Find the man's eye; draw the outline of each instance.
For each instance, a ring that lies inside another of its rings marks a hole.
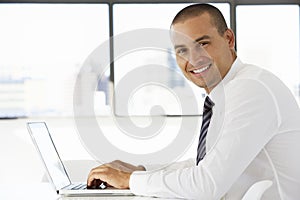
[[[198,44],[202,47],[208,46],[206,45],[210,44],[207,42],[202,42]]]
[[[177,49],[176,54],[181,55],[183,55],[187,53],[187,49],[185,48],[179,48],[181,49]]]

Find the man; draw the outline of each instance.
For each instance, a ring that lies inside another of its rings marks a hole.
[[[300,114],[298,106],[289,90],[281,81],[269,72],[255,66],[244,64],[238,59],[234,49],[235,43],[234,33],[227,26],[223,16],[217,8],[207,4],[194,4],[183,9],[175,17],[171,26],[171,38],[175,49],[177,62],[186,78],[206,90],[207,94],[204,110],[208,107],[209,116],[204,113],[197,154],[196,164],[190,160],[172,165],[168,168],[158,171],[148,172],[141,166],[136,167],[120,161],[116,161],[103,165],[91,170],[88,179],[88,185],[92,186],[96,179],[100,179],[117,188],[130,188],[134,194],[162,197],[194,199],[241,199],[250,186],[254,183],[261,180],[270,180],[274,183],[264,194],[263,199],[275,200],[280,199],[288,200],[300,198],[300,156],[296,154],[300,151]]]

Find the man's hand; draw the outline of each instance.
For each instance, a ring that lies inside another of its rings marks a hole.
[[[131,173],[135,171],[145,171],[145,168],[142,166],[141,165],[137,166],[132,165],[128,163],[123,162],[119,160],[116,160],[106,164],[107,165],[115,169],[117,169],[125,172],[129,172]]]
[[[144,167],[140,166],[136,166],[117,160],[100,166],[99,166],[91,170],[88,177],[87,183],[88,187],[98,187],[98,185],[95,186],[92,184],[99,183],[99,181],[93,181],[99,179],[100,180],[107,183],[107,184],[116,188],[124,189],[128,189],[129,187],[129,183],[130,175],[135,171],[144,171],[145,169]]]

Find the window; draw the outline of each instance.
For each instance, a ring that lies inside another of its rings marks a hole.
[[[101,66],[107,64],[100,61],[110,59],[94,59],[92,52],[102,44],[108,41],[109,35],[109,14],[108,4],[88,4],[83,2],[79,4],[65,3],[61,4],[49,3],[0,3],[0,24],[1,28],[0,37],[0,93],[0,117],[48,115],[63,116],[73,114],[74,85],[78,74],[84,63],[90,65],[90,69],[85,75],[94,79],[98,78],[93,67],[107,67],[106,73],[101,77],[95,92],[94,105],[96,115],[110,113],[109,100],[113,89],[109,87],[109,66]],[[158,29],[168,31],[170,23],[176,13],[189,4],[183,3],[113,3],[113,16],[110,20],[113,25],[114,40],[114,83],[115,89],[122,84],[122,80],[134,71],[147,66],[165,66],[165,73],[155,72],[142,74],[139,78],[155,77],[162,80],[162,84],[149,84],[141,85],[126,93],[114,93],[116,115],[149,115],[154,105],[160,105],[166,111],[162,114],[175,115],[188,115],[201,114],[202,104],[204,91],[189,82],[182,76],[176,63],[171,43],[163,48],[146,48],[132,49],[119,56],[116,50],[123,44],[118,39],[123,35],[146,28]],[[239,55],[244,62],[252,63],[266,68],[278,75],[288,86],[296,97],[300,100],[299,79],[299,5],[240,5],[231,8],[236,10],[237,49]],[[190,86],[198,101],[198,111],[192,110],[182,112],[181,102],[189,102],[191,95],[183,92]],[[228,3],[212,3],[222,11],[230,27],[230,6],[235,6]],[[155,41],[160,39],[149,36],[144,40]],[[89,87],[86,83],[82,83],[82,91]],[[177,93],[181,93],[185,101],[178,98]],[[101,56],[109,57],[109,46],[106,54]],[[85,98],[83,94],[74,98]],[[161,114],[161,110],[157,110],[154,114]],[[141,41],[140,37],[133,41]]]
[[[104,4],[0,4],[0,25],[1,29],[0,36],[0,66],[1,70],[0,77],[0,109],[1,117],[48,115],[62,116],[67,115],[71,115],[73,111],[73,94],[74,86],[78,73],[87,57],[103,42],[108,40],[108,5]],[[107,88],[100,87],[98,88],[100,95],[96,95],[101,108],[105,108],[107,103]],[[94,71],[91,69],[90,74]]]
[[[116,113],[119,115],[148,115],[150,114],[187,115],[202,114],[202,95],[204,91],[195,86],[184,78],[179,69],[176,63],[172,45],[169,40],[169,30],[170,24],[176,13],[189,4],[179,3],[175,4],[114,4],[113,8],[114,36],[115,34],[114,47],[115,57],[114,64],[115,98]],[[136,80],[130,79],[132,83],[138,79],[147,80],[152,78],[154,83],[144,84],[136,85],[127,91],[118,90],[118,86],[126,84],[124,80],[134,72]],[[135,46],[130,43],[136,43],[145,44],[143,40],[153,41],[153,46],[137,46],[133,49],[127,49],[122,55],[118,55],[117,51],[125,46]],[[230,26],[229,8],[229,4],[225,3],[212,4],[218,6],[224,14],[228,24]],[[193,98],[197,98],[198,105],[199,109],[194,109],[183,110],[181,103],[188,104]],[[160,105],[164,110],[165,114],[161,110],[151,111],[155,105]],[[118,39],[127,34],[131,41]],[[192,88],[193,94],[186,92],[188,87]],[[154,70],[156,66],[162,70]],[[155,84],[155,80],[159,80],[159,84]],[[178,93],[182,98],[178,99]],[[149,30],[140,30],[146,28]],[[141,68],[140,73],[137,70]]]
[[[256,5],[254,6],[237,6],[237,44],[238,54],[244,62],[251,63],[261,66],[276,74],[290,89],[295,96],[299,100],[299,50],[299,5],[266,5],[260,6]]]

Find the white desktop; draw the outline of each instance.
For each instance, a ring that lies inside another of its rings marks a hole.
[[[59,196],[48,182],[45,176],[45,169],[33,144],[26,128],[26,122],[31,121],[46,121],[52,132],[59,152],[63,161],[68,171],[72,181],[77,182],[86,180],[89,170],[99,164],[87,151],[82,144],[78,136],[73,117],[67,118],[46,117],[48,118],[36,117],[38,118],[24,118],[13,120],[0,120],[0,150],[1,154],[0,177],[0,199],[6,200],[23,199],[46,199],[44,200],[64,199],[120,199],[120,197],[84,197],[80,198]],[[117,130],[112,119],[108,117],[100,117],[107,130]],[[196,143],[194,143],[180,160],[183,160],[194,156],[196,147]],[[179,118],[170,118],[170,127],[173,128],[177,126]],[[141,118],[134,118],[135,122],[140,120],[146,124],[149,119]],[[148,199],[145,197],[121,197],[125,199]],[[79,163],[81,168],[74,170],[74,166],[78,166]]]

